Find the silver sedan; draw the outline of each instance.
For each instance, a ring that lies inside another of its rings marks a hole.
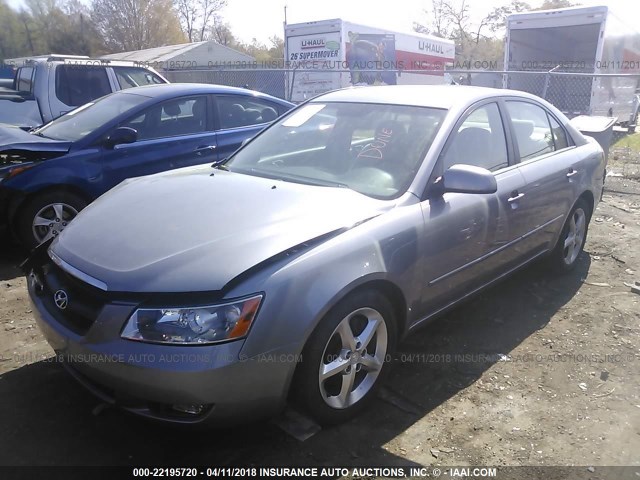
[[[28,262],[29,289],[40,327],[68,370],[94,393],[137,414],[173,422],[222,424],[273,415],[291,400],[323,424],[348,420],[371,401],[389,368],[397,343],[440,313],[534,260],[545,258],[551,267],[562,272],[574,268],[585,243],[589,221],[603,189],[605,158],[600,146],[577,131],[560,111],[536,96],[510,91],[458,86],[385,86],[341,90],[320,96],[285,115],[223,162],[127,180],[86,208],[53,243],[41,245]]]

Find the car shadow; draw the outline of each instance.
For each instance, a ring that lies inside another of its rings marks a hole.
[[[551,275],[541,263],[532,265],[412,334],[400,347],[382,395],[369,409],[351,422],[324,430],[302,443],[289,436],[270,421],[221,430],[191,431],[155,424],[112,408],[103,409],[99,401],[81,387],[54,361],[43,361],[20,368],[0,376],[0,415],[4,433],[0,450],[0,465],[203,465],[220,466],[241,464],[245,466],[275,465],[346,466],[368,465],[413,466],[407,459],[384,450],[385,445],[440,405],[476,381],[497,362],[508,360],[508,355],[524,340],[547,324],[555,313],[576,294],[589,269],[590,259],[588,253],[583,253],[575,270],[566,276]],[[451,418],[452,423],[466,420]]]
[[[0,281],[10,280],[23,275],[19,267],[23,260],[27,258],[28,254],[24,250],[24,249],[17,245],[8,238],[0,239]]]

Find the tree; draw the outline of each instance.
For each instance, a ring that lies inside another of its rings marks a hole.
[[[106,49],[113,52],[136,50],[180,43],[185,41],[177,14],[173,6],[172,0],[94,0],[93,7],[93,15],[97,29],[104,41]]]
[[[532,9],[536,11],[541,10],[564,8],[581,5],[578,3],[574,3],[568,0],[545,0],[540,7]]]
[[[443,38],[449,38],[451,34],[449,19],[445,13],[445,0],[432,0],[432,6],[431,11],[425,10],[427,17],[431,19],[429,27],[416,22],[414,22],[414,30],[419,33],[431,34]]]
[[[203,41],[215,26],[217,17],[219,13],[227,4],[227,0],[174,0],[174,4],[179,16],[182,29],[189,42],[199,41]]]
[[[208,37],[222,45],[234,48],[239,45],[240,42],[238,41],[232,32],[228,23],[224,21],[220,15],[214,15],[214,20]]]
[[[35,49],[40,53],[52,53],[86,55],[90,55],[101,50],[102,43],[91,17],[91,12],[88,7],[78,0],[69,0],[63,4],[58,0],[27,0],[30,16],[29,20],[25,19],[25,29],[30,38],[31,43],[35,41],[39,46]]]
[[[276,35],[272,35],[269,39],[271,46],[268,51],[269,59],[272,60],[279,60],[284,59],[284,54],[285,44],[284,39]]]
[[[93,21],[91,9],[80,0],[26,0],[26,6],[17,11],[9,7],[5,0],[0,0],[0,58],[7,58],[55,53],[91,56],[105,51],[101,37]]]
[[[506,6],[496,7],[486,16],[487,24],[490,30],[494,33],[500,31],[506,27],[506,19],[510,14],[522,12],[531,10],[531,6],[527,3],[519,0],[512,0],[512,2]]]
[[[0,60],[20,56],[28,52],[28,42],[24,33],[24,27],[19,14],[6,4],[5,0],[0,0]]]
[[[454,40],[456,47],[456,62],[473,66],[472,61],[483,61],[499,63],[503,60],[503,41],[496,37],[496,33],[505,27],[506,17],[512,13],[530,10],[530,5],[520,0],[512,0],[509,5],[494,8],[488,15],[478,21],[473,21],[467,0],[432,0],[431,11],[424,11],[431,21],[427,24],[414,23],[414,30],[421,33],[426,33]]]

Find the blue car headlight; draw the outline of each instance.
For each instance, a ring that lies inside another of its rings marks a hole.
[[[206,306],[171,308],[139,308],[129,318],[121,334],[122,338],[144,342],[174,344],[202,345],[243,338],[246,336],[257,313],[263,298],[262,293],[250,297],[218,304]]]

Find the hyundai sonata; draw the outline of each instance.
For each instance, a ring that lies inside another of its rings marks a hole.
[[[398,342],[433,317],[541,256],[562,272],[574,267],[585,242],[589,220],[603,189],[605,158],[600,146],[577,131],[560,111],[537,97],[513,91],[455,86],[386,86],[341,90],[322,95],[291,111],[224,161],[126,181],[86,208],[51,244],[42,244],[27,263],[29,291],[43,332],[70,372],[97,395],[137,414],[169,421],[226,423],[274,414],[291,399],[321,423],[336,423],[352,417],[374,397]]]

